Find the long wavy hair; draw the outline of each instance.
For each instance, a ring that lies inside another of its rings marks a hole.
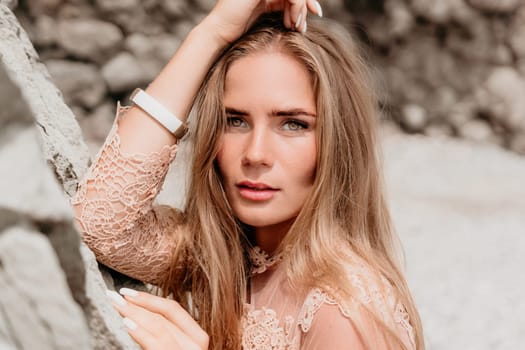
[[[316,97],[318,119],[317,126],[318,160],[313,190],[279,248],[287,247],[283,263],[290,281],[303,292],[313,287],[325,288],[344,301],[356,294],[340,261],[352,256],[367,264],[379,280],[386,279],[407,311],[414,331],[417,349],[424,349],[421,323],[399,263],[396,237],[384,196],[376,133],[377,103],[369,72],[356,42],[344,28],[329,20],[311,20],[306,35],[285,28],[282,23],[282,12],[262,15],[248,32],[226,49],[212,66],[195,101],[196,118],[192,132],[193,160],[185,210],[185,229],[180,231],[172,268],[161,287],[186,307],[210,336],[210,349],[240,349],[243,306],[246,300],[249,263],[246,257],[247,240],[242,223],[238,222],[227,200],[216,160],[227,119],[222,101],[226,74],[234,61],[251,54],[272,50],[290,55],[303,64],[310,73]],[[405,348],[391,325],[383,321],[377,311],[362,305],[382,330],[386,343],[396,348]]]

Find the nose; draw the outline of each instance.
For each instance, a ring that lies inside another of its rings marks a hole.
[[[273,160],[271,146],[270,133],[263,127],[255,127],[245,136],[247,137],[245,147],[243,159],[243,165],[250,166],[262,166],[271,167],[273,164]]]

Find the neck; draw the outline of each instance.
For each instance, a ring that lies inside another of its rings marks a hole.
[[[273,225],[261,227],[254,227],[255,241],[256,245],[266,252],[270,254],[274,253],[289,230],[295,218],[290,219],[290,220]]]

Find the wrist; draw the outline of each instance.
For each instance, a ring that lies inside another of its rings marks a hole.
[[[210,42],[213,48],[217,48],[219,51],[230,45],[236,38],[235,34],[232,34],[230,28],[226,25],[218,18],[212,12],[207,16],[195,27],[193,31],[199,34],[196,35],[207,37]]]

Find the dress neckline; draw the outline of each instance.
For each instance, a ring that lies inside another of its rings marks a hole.
[[[251,265],[250,275],[254,275],[261,274],[265,272],[270,268],[278,264],[283,258],[283,254],[279,253],[274,255],[271,255],[258,246],[249,247],[248,254]]]

